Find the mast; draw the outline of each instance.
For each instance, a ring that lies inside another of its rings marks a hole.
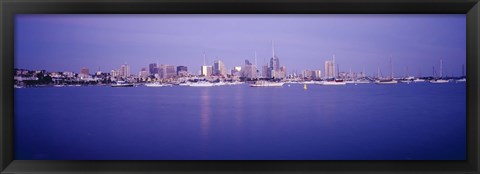
[[[257,68],[257,57],[256,50],[254,54],[255,58],[255,65]]]
[[[362,76],[365,77],[365,66],[363,66]]]
[[[377,78],[380,79],[380,69],[381,68],[377,67]]]
[[[353,79],[352,71],[350,67],[350,72],[349,73],[350,79]]]
[[[443,64],[442,66],[443,63],[441,58],[440,61],[440,78],[443,78]]]
[[[337,63],[337,72],[336,76],[339,77],[339,65]]]
[[[336,74],[336,69],[335,66],[336,68],[335,59],[335,54],[333,54],[333,74],[335,78]]]
[[[390,57],[391,71],[391,77],[393,80],[393,67],[392,58]]]

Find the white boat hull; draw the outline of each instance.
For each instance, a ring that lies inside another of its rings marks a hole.
[[[434,80],[430,81],[430,83],[439,84],[447,83],[450,81],[446,80],[438,79],[440,80]]]
[[[250,87],[281,87],[285,84],[281,82],[279,83],[272,83],[268,82],[270,83],[256,84],[251,84]]]
[[[327,86],[333,86],[346,85],[346,82],[335,82],[325,81],[321,84]]]
[[[379,84],[396,84],[399,82],[395,80],[391,80],[393,81],[377,81],[374,83]]]

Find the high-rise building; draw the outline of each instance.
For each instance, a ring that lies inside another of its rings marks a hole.
[[[172,65],[170,65],[160,64],[162,65],[158,66],[158,71],[159,77],[163,79],[172,78],[176,76],[176,67]]]
[[[271,77],[269,76],[270,72],[269,74],[270,68],[267,66],[269,65],[266,65],[262,66],[262,75],[260,75],[264,78]]]
[[[216,60],[214,63],[213,70],[213,74],[219,76],[226,76],[226,69],[224,63],[220,60]]]
[[[119,76],[123,78],[127,78],[130,77],[130,67],[126,64],[122,64],[124,65],[121,65],[119,72]]]
[[[145,80],[146,79],[147,79],[149,75],[149,71],[148,73],[147,68],[142,68],[140,72],[139,73],[139,77]]]
[[[281,66],[279,70],[275,71],[277,72],[277,78],[286,78],[286,74],[287,70],[286,71],[286,66]]]
[[[314,70],[314,78],[316,79],[320,79],[321,77],[321,70]]]
[[[285,78],[286,76],[286,68],[284,65],[282,71],[282,66],[280,66],[280,61],[278,57],[275,54],[274,42],[272,40],[272,56],[270,59],[270,63],[268,69],[269,70],[263,71],[262,69],[262,75],[264,71],[265,72],[266,72],[267,77],[272,78],[279,78],[277,79]]]
[[[166,69],[165,67],[166,71],[165,78],[172,78],[176,76],[176,67],[173,65],[166,65]]]
[[[326,79],[327,78],[331,78],[335,77],[334,66],[334,62],[330,60],[326,60],[328,61],[325,61],[325,67],[324,71]]]
[[[203,65],[202,67],[201,65],[201,75],[207,77],[211,76],[213,72],[212,73],[213,69],[212,66]]]
[[[177,66],[177,70],[176,72],[178,76],[183,77],[188,76],[188,68],[185,66]]]
[[[272,40],[272,58],[270,60],[270,68],[271,68],[276,71],[280,69],[280,63],[279,59],[275,54],[274,43]]]
[[[309,70],[305,70],[303,73],[303,77],[310,80],[310,79],[314,79],[315,76],[314,71]]]
[[[116,78],[119,76],[119,75],[118,71],[114,70],[111,70],[111,77]]]
[[[270,68],[271,68],[276,71],[280,69],[280,62],[278,57],[274,56],[273,56],[270,61]]]
[[[149,73],[150,75],[154,75],[154,74],[158,73],[158,67],[156,63],[152,63],[150,64],[149,65]]]
[[[256,73],[257,75],[256,71],[257,73],[256,67],[247,60],[245,60],[245,64],[241,71],[241,74],[240,72],[241,77],[250,78],[256,78]]]

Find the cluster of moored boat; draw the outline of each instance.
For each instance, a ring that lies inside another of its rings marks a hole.
[[[171,87],[175,85],[181,86],[198,87],[205,87],[222,86],[226,86],[244,84],[243,82],[218,82],[214,83],[206,81],[200,81],[196,82],[186,82],[175,84],[161,83],[157,82],[149,83],[142,84],[146,87]],[[110,85],[113,87],[128,87],[141,86],[141,84],[125,83],[127,82],[121,81],[117,81],[117,83]]]
[[[380,84],[386,84],[409,83],[418,83],[427,82],[435,84],[447,83],[454,82],[459,83],[466,82],[465,78],[455,80],[453,79],[438,79],[428,80],[417,78],[406,78],[402,79],[383,79],[369,80],[365,79],[355,80],[350,80],[334,79],[319,81],[271,81],[259,80],[249,84],[249,86],[254,87],[280,87],[287,83],[292,84],[298,83],[299,84],[313,84],[318,85],[333,86],[351,84],[367,84],[371,83]],[[182,83],[174,84],[179,86],[200,87],[204,87],[225,86],[245,84],[244,82],[218,82],[214,83],[206,81],[191,82],[187,81]],[[147,83],[143,86],[150,87],[170,87],[174,85],[165,83],[153,82],[155,83]],[[112,85],[112,87],[127,87],[140,86],[131,83],[127,83],[122,81],[118,81],[118,82]]]

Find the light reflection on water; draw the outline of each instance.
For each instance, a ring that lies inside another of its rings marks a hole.
[[[211,109],[210,100],[210,89],[208,88],[202,88],[200,94],[201,92],[200,99],[200,112],[201,128],[202,146],[204,150],[208,148],[209,129],[210,125],[210,118],[211,114],[210,109]],[[189,108],[184,108],[187,109]]]

